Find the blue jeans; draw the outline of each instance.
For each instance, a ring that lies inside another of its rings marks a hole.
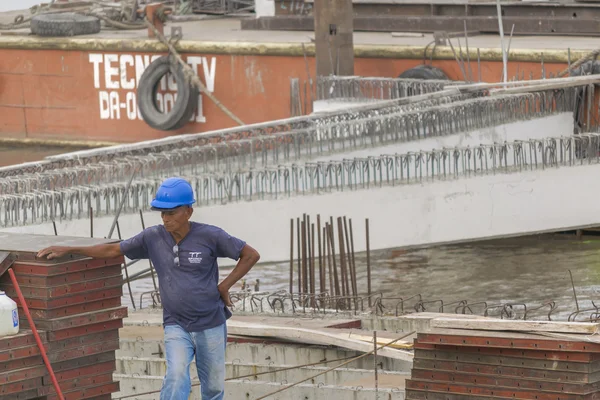
[[[188,400],[191,387],[190,366],[195,354],[197,371],[201,386],[201,400],[222,400],[224,395],[225,365],[225,351],[227,340],[227,328],[224,324],[219,326],[199,332],[188,333],[178,325],[165,325],[165,347],[167,363],[167,369],[160,396],[160,400]]]

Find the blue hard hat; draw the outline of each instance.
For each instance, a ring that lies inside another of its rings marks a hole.
[[[161,184],[156,193],[155,199],[152,200],[151,205],[153,209],[158,209],[162,210],[167,209],[172,209],[186,205],[192,205],[195,201],[192,187],[189,182],[181,178],[168,178]]]

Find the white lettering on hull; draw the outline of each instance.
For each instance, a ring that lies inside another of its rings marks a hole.
[[[137,87],[143,73],[150,63],[161,56],[157,55],[101,54],[89,54],[89,61],[93,68],[94,86],[98,91],[100,118],[104,120],[118,120],[122,119],[135,120],[142,120],[137,103]],[[186,61],[205,84],[207,91],[214,92],[216,73],[216,57],[205,57],[189,56]],[[177,85],[173,76],[169,74],[161,80],[156,102],[159,109],[163,112],[170,112],[177,98]],[[206,119],[203,112],[203,97],[200,93],[198,100],[198,107],[190,121],[192,122],[205,123]]]

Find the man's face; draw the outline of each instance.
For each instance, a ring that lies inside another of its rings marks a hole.
[[[168,232],[175,232],[183,228],[188,224],[190,219],[193,212],[192,207],[182,206],[172,210],[161,211],[161,216],[163,223],[165,227]]]

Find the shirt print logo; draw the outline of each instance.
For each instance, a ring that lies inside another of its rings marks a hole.
[[[202,256],[201,258],[202,253],[200,252],[190,252],[189,255],[188,261],[192,264],[198,264],[202,262]]]

